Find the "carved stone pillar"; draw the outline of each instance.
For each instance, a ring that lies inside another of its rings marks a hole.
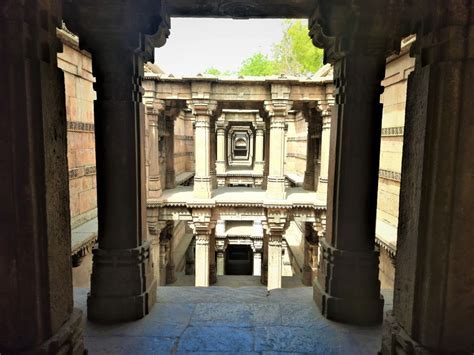
[[[255,164],[254,171],[259,174],[263,174],[264,168],[264,143],[265,125],[263,121],[262,122],[258,122],[256,126],[256,133],[255,137],[256,141],[255,148]]]
[[[211,220],[211,209],[193,209],[192,214],[193,221],[189,223],[193,230],[195,238],[195,287],[209,287],[210,283],[210,276],[211,254],[210,245],[212,237],[212,233],[216,222]]]
[[[88,319],[96,321],[132,321],[148,314],[156,299],[156,284],[150,250],[150,243],[147,239],[144,137],[145,133],[142,83],[144,62],[153,59],[153,47],[163,45],[169,32],[169,21],[159,7],[150,7],[128,0],[117,3],[104,0],[84,0],[70,3],[68,25],[81,39],[81,45],[93,55],[93,71],[97,79],[95,86],[97,97],[95,104],[96,126],[97,193],[98,205],[98,247],[93,252],[93,269],[91,279],[91,288],[88,298]],[[158,32],[155,37],[151,32]]]
[[[262,256],[264,245],[264,231],[262,223],[260,220],[255,220],[253,224],[252,244],[253,256],[253,276],[262,276],[262,260],[263,254]]]
[[[174,134],[175,120],[177,113],[175,109],[167,110],[165,123],[166,127],[166,149],[167,153],[166,160],[166,189],[172,189],[176,188],[175,166],[174,151]]]
[[[262,189],[266,190],[267,188],[268,177],[269,173],[270,147],[270,120],[267,116],[267,118],[265,122],[265,126],[266,128],[264,132],[264,168],[263,172]]]
[[[313,191],[315,190],[315,162],[317,150],[316,141],[317,125],[316,118],[314,112],[314,108],[308,106],[305,111],[305,118],[308,124],[307,139],[306,169],[305,172],[303,184],[303,188],[306,190]]]
[[[210,172],[212,184],[212,189],[216,189],[218,185],[217,182],[216,161],[217,159],[217,140],[216,125],[216,121],[215,117],[212,117],[210,121]]]
[[[318,195],[322,198],[327,199],[329,160],[330,136],[331,124],[332,110],[332,106],[328,106],[327,110],[322,110],[322,125],[320,149],[321,153],[320,166],[320,173],[319,182],[317,187],[317,191]]]
[[[195,172],[196,172],[194,180],[194,197],[204,199],[210,199],[212,196],[212,190],[213,190],[211,174],[210,133],[210,126],[213,113],[216,108],[216,101],[197,99],[188,102],[188,104],[195,116]]]
[[[147,199],[156,199],[161,197],[162,190],[159,151],[159,138],[158,125],[159,117],[164,114],[165,106],[165,102],[161,100],[154,100],[152,101],[148,101],[146,105],[148,122],[148,159],[149,165],[148,188],[148,192]]]
[[[209,241],[209,269],[210,267],[209,274],[209,281],[211,285],[216,283],[217,281],[217,275],[216,254],[216,241],[215,228],[212,229]]]
[[[216,149],[217,149],[216,172],[218,174],[225,174],[226,170],[226,165],[225,142],[225,130],[224,123],[218,121],[217,124],[216,132],[217,136],[217,145]]]
[[[63,73],[57,66],[58,40],[56,36],[56,28],[61,26],[61,2],[7,0],[0,3],[0,31],[1,35],[0,58],[0,222],[1,226],[0,239],[0,352],[7,354],[27,353],[32,354],[82,354],[84,350],[82,334],[82,311],[73,308],[71,264],[71,244],[66,137],[67,139]]]
[[[161,267],[160,262],[161,262],[160,251],[160,240],[161,234],[163,230],[166,226],[166,222],[160,221],[158,219],[158,208],[154,207],[149,207],[147,210],[148,237],[150,244],[150,250],[154,273],[158,285],[161,279],[160,274]]]
[[[427,13],[417,25],[418,33],[411,53],[416,57],[415,71],[409,77],[407,98],[400,198],[400,209],[396,264],[395,287],[393,313],[386,317],[382,345],[382,354],[471,354],[474,350],[474,164],[474,110],[472,103],[474,68],[474,46],[472,33],[474,8],[474,1],[420,1]]]
[[[218,221],[216,225],[215,232],[214,231],[216,241],[215,246],[216,244],[217,256],[216,267],[217,271],[216,272],[217,276],[225,275],[225,259],[226,255],[227,241],[225,237],[225,225],[224,221]],[[224,231],[220,235],[218,226],[223,227],[224,225]]]
[[[285,137],[286,119],[288,112],[292,105],[292,102],[286,99],[277,99],[265,102],[265,107],[269,114],[270,120],[270,148],[271,154],[269,154],[269,174],[267,183],[266,194],[269,199],[284,199],[286,194],[284,168],[285,158]],[[282,96],[289,96],[290,90],[289,88],[278,88],[282,91]]]
[[[267,289],[269,290],[281,288],[282,280],[282,248],[283,236],[287,227],[287,211],[284,209],[272,209],[267,210],[268,240],[268,274]]]
[[[268,279],[268,241],[269,243],[268,227],[267,222],[262,222],[263,228],[263,238],[262,259],[261,276],[260,280],[263,285],[267,285]]]
[[[188,275],[194,275],[195,273],[195,239],[193,238],[186,252],[186,257],[185,274]]]
[[[380,102],[381,84],[385,70],[385,55],[387,40],[384,36],[384,30],[378,27],[384,23],[370,5],[362,4],[361,12],[353,13],[353,8],[340,8],[351,20],[347,25],[339,23],[336,29],[329,27],[328,31],[338,31],[338,37],[332,50],[340,50],[331,59],[334,64],[334,80],[336,88],[336,102],[331,132],[327,213],[327,234],[320,239],[321,257],[318,275],[314,283],[314,298],[316,303],[326,317],[336,321],[358,324],[376,324],[382,322],[384,298],[380,295],[380,283],[378,279],[378,253],[375,247],[375,229],[382,109]],[[314,36],[314,28],[310,31]]]
[[[262,251],[260,250],[255,250],[253,253],[253,276],[261,276],[262,266]]]

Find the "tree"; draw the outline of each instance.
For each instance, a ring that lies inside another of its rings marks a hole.
[[[285,20],[284,25],[283,37],[281,41],[273,45],[271,56],[260,53],[256,53],[242,62],[240,69],[237,72],[238,75],[247,76],[267,76],[284,74],[294,76],[303,76],[316,73],[320,69],[323,64],[323,51],[314,46],[309,36],[306,23],[300,20]],[[205,74],[209,74],[219,76],[223,76],[235,74],[228,71],[222,72],[214,67],[206,69]]]
[[[208,74],[212,75],[219,76],[221,75],[221,71],[218,69],[214,67],[211,67],[207,69],[204,72],[204,74]]]
[[[323,51],[314,46],[309,36],[307,27],[303,21],[299,20],[285,20],[286,28],[282,40],[273,46],[273,56],[276,63],[282,73],[289,75],[305,75],[315,73],[323,64]]]
[[[243,61],[240,69],[238,72],[239,75],[246,76],[266,76],[275,75],[279,73],[278,67],[273,60],[270,59],[265,55],[261,53],[256,53],[251,57]]]
[[[204,71],[204,74],[206,74],[218,76],[231,76],[236,74],[232,72],[227,70],[225,71],[224,72],[214,67],[210,67]]]

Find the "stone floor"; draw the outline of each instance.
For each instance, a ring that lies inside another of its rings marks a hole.
[[[253,286],[257,287],[261,287],[260,276],[244,276],[234,275],[232,276],[226,275],[217,277],[217,282],[214,286],[220,286],[236,288],[243,287],[249,287]],[[177,272],[176,275],[177,280],[173,284],[168,286],[195,286],[195,279],[194,275],[186,275],[181,272]],[[288,288],[305,287],[301,281],[301,277],[299,274],[298,276],[288,277],[282,277],[282,288]]]
[[[222,287],[199,288],[189,287],[163,287],[158,289],[158,302],[147,317],[139,321],[112,325],[103,325],[86,322],[85,343],[90,354],[169,354],[208,353],[273,354],[277,353],[296,354],[376,354],[380,346],[381,327],[360,327],[345,325],[329,321],[322,317],[312,299],[312,289],[308,287],[282,289],[269,292],[263,287],[242,287],[238,288]],[[85,311],[87,289],[75,289],[75,305]],[[386,308],[391,308],[391,297],[387,294]]]

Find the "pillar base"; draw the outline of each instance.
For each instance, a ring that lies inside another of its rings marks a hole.
[[[220,160],[216,161],[216,173],[217,175],[221,175],[226,173],[226,162],[224,161],[218,161]]]
[[[5,349],[5,353],[45,355],[55,354],[83,355],[85,352],[83,340],[83,327],[82,323],[83,313],[80,309],[73,309],[70,317],[53,336],[37,347],[19,350],[17,349]]]
[[[148,242],[137,248],[131,249],[105,250],[97,248],[93,250],[93,270],[91,278],[91,291],[88,296],[87,304],[88,308],[88,320],[102,322],[109,322],[132,321],[142,318],[149,313],[156,300],[156,290],[157,286],[150,255],[150,246]]]
[[[273,177],[269,176],[267,179],[266,192],[266,197],[270,199],[285,199],[286,197],[285,178],[283,177]]]
[[[209,284],[212,285],[217,283],[217,268],[216,264],[211,264],[210,267],[209,280]]]
[[[204,199],[211,199],[212,197],[212,181],[211,177],[195,177],[194,180],[194,184],[193,195],[195,198]]]
[[[320,240],[320,252],[322,258],[318,275],[313,284],[313,297],[322,314],[329,319],[340,322],[359,325],[373,325],[382,323],[384,299],[380,294],[380,283],[378,279],[378,252],[374,251],[366,252],[355,252],[337,249],[329,246],[324,238]]]
[[[314,174],[310,172],[305,172],[303,184],[303,189],[310,191],[314,191],[315,189],[315,181]]]
[[[463,354],[470,354],[473,349],[443,349],[437,348],[435,349],[426,347],[412,339],[405,331],[401,325],[397,321],[392,311],[388,311],[385,316],[383,330],[381,355],[429,355],[444,354],[448,355]]]
[[[177,279],[175,271],[175,265],[173,264],[168,264],[166,267],[166,284],[171,284],[175,283]]]
[[[312,286],[313,274],[313,269],[309,266],[304,266],[303,270],[302,279],[302,283],[306,286]]]

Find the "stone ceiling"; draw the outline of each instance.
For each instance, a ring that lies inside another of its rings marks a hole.
[[[314,0],[219,0],[175,0],[167,2],[167,7],[170,15],[176,17],[215,17],[240,18],[244,19],[249,18],[308,18],[314,9],[315,4]]]

